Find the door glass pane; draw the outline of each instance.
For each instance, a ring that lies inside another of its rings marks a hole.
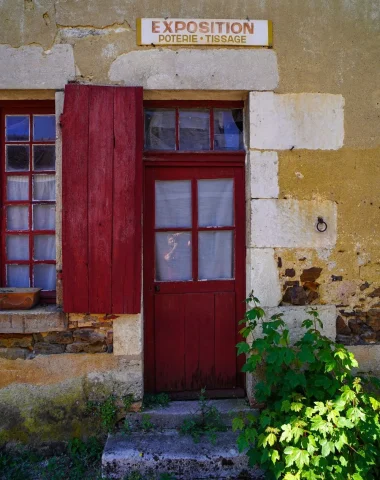
[[[7,206],[7,222],[6,226],[7,230],[29,230],[29,206]]]
[[[234,256],[233,241],[233,231],[214,231],[212,232],[199,232],[199,247],[198,270],[198,275],[200,280],[227,279],[232,279],[234,274],[233,261]]]
[[[160,232],[155,234],[155,255],[156,259],[155,274],[156,281],[184,281],[192,279],[192,263],[191,236],[191,232]]]
[[[55,200],[56,196],[55,195],[55,175],[34,175],[33,178],[33,200]]]
[[[6,171],[25,171],[29,170],[29,146],[25,145],[6,145]]]
[[[29,235],[8,235],[6,238],[6,252],[8,260],[29,260]]]
[[[55,235],[36,235],[34,238],[34,260],[55,260],[56,256],[56,250]]]
[[[42,288],[44,290],[55,290],[56,286],[56,266],[47,264],[38,264],[34,265],[33,272],[33,279],[34,287],[38,288]]]
[[[7,286],[17,288],[29,288],[29,265],[7,265],[6,269],[7,271]]]
[[[6,118],[6,141],[29,141],[29,116],[7,115]]]
[[[149,110],[145,110],[145,148],[148,150],[175,150],[176,146],[175,123],[175,109],[151,109]]]
[[[243,137],[243,113],[242,109],[214,109],[214,150],[244,150]]]
[[[218,179],[214,180],[198,180],[198,223],[200,227],[217,226],[234,226],[234,204],[233,200],[234,196],[234,183],[233,179]]]
[[[183,227],[181,228],[191,227],[191,181],[155,181],[155,224],[156,228],[168,228]]]
[[[20,200],[29,200],[29,178],[26,176],[17,176],[11,175],[13,176],[7,176],[7,200],[13,201]]]
[[[55,145],[33,145],[33,166],[34,170],[55,170]]]
[[[33,230],[55,230],[55,205],[33,205]]]
[[[56,134],[55,127],[55,115],[33,115],[33,141],[55,141]]]
[[[194,151],[210,150],[210,115],[209,110],[192,110],[179,110],[179,150]]]

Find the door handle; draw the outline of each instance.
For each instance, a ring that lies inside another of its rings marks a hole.
[[[155,285],[154,289],[156,293],[160,292],[160,285]]]

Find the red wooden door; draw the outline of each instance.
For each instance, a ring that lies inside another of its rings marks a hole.
[[[145,356],[146,390],[153,392],[196,392],[205,387],[210,394],[229,396],[244,394],[242,375],[239,371],[235,346],[238,341],[238,321],[244,315],[245,229],[244,166],[179,166],[146,166],[145,178],[144,231]]]

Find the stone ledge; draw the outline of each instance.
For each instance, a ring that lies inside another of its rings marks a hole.
[[[55,305],[49,305],[47,306],[38,306],[30,310],[6,310],[0,311],[0,333],[34,333],[56,331],[62,331],[68,329],[68,323],[66,314],[62,312],[60,308]]]

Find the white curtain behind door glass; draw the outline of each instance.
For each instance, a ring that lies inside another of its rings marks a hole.
[[[233,278],[233,254],[234,250],[233,245],[233,231],[214,231],[212,232],[199,232],[199,247],[198,270],[199,279],[203,280],[224,279],[229,279]]]
[[[8,231],[23,230],[29,230],[29,206],[22,206],[16,205],[18,206],[7,206],[7,219],[6,226]]]
[[[200,227],[215,226],[233,226],[234,222],[234,210],[233,206],[234,184],[233,179],[217,179],[213,180],[198,180],[198,222]]]
[[[29,260],[29,235],[7,235],[6,240],[6,254],[8,260]]]
[[[29,178],[26,176],[12,176],[7,176],[7,200],[13,201],[14,200],[29,200]]]
[[[155,228],[170,228],[183,227],[181,228],[191,227],[191,182],[187,180],[185,181],[155,181]]]

